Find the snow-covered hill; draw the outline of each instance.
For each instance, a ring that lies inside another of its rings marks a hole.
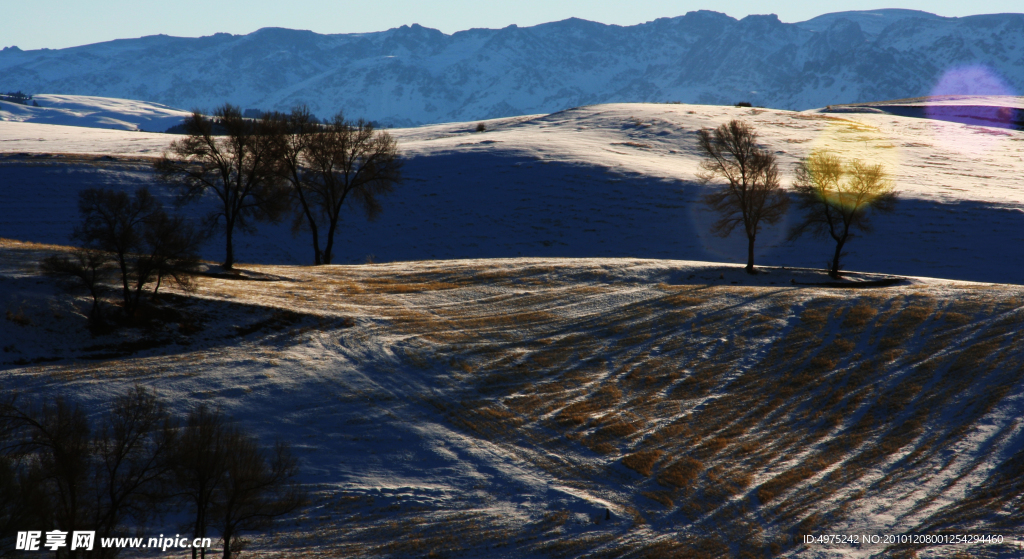
[[[161,132],[179,124],[192,113],[154,103],[112,98],[69,95],[38,94],[33,96],[34,105],[26,105],[0,100],[0,121],[6,121],[121,130]]]
[[[962,123],[967,124],[1020,130],[1024,129],[1024,97],[1008,96],[983,96],[941,95],[876,102],[835,105],[816,111],[822,113],[877,113]]]
[[[239,277],[200,277],[195,294],[165,294],[152,314],[167,318],[155,324],[93,336],[85,326],[86,298],[70,298],[37,271],[38,260],[61,248],[0,240],[0,340],[0,391],[23,390],[23,400],[69,396],[95,415],[115,396],[139,384],[156,392],[179,417],[200,401],[219,408],[267,442],[289,440],[313,497],[309,509],[272,527],[245,552],[255,557],[393,557],[544,558],[548,557],[857,558],[897,556],[1015,558],[1024,521],[1020,484],[1024,462],[1024,313],[1021,286],[992,286],[916,278],[899,287],[841,290],[793,286],[789,280],[814,281],[813,273],[775,268],[753,280],[739,266],[671,260],[541,258],[412,262],[326,267],[244,266]],[[878,535],[878,541],[805,542],[804,535]],[[990,541],[930,539],[939,535],[999,537]],[[902,544],[891,536],[930,536]],[[173,520],[153,529],[173,534]]]
[[[386,201],[380,220],[370,223],[357,213],[348,213],[338,239],[339,263],[432,259],[519,257],[635,257],[744,262],[746,245],[740,234],[723,240],[708,233],[713,217],[699,200],[706,187],[695,182],[699,163],[694,132],[739,118],[758,129],[762,142],[777,153],[786,186],[790,183],[795,162],[815,148],[830,148],[843,155],[885,163],[903,198],[895,215],[877,220],[877,230],[848,243],[847,270],[1011,283],[1024,283],[1024,253],[1008,248],[1024,244],[1024,191],[1020,179],[1024,165],[1024,132],[873,113],[830,114],[676,104],[616,104],[592,106],[551,114],[485,121],[486,132],[478,133],[474,122],[392,130],[406,159],[405,182]],[[97,186],[132,189],[142,185],[171,198],[155,181],[148,158],[160,154],[173,139],[172,135],[5,122],[0,123],[0,176],[1,237],[65,244],[77,218],[77,190]],[[305,264],[312,259],[305,234],[292,235],[287,224],[261,226],[257,235],[236,237],[238,258],[244,262]],[[756,246],[758,263],[820,268],[831,255],[829,243],[810,239],[784,243],[787,222],[763,231]],[[204,256],[215,261],[224,256],[219,239],[209,242]],[[974,106],[983,100],[964,99]],[[199,205],[187,209],[198,215]]]
[[[552,112],[587,104],[617,102],[667,102],[730,104],[743,101],[775,108],[802,110],[834,104],[941,94],[1009,94],[1024,91],[1024,14],[998,14],[949,19],[914,10],[876,10],[827,14],[802,23],[782,23],[773,15],[734,19],[718,12],[700,11],[626,28],[573,19],[525,28],[473,29],[449,35],[416,25],[381,32],[347,35],[319,35],[311,32],[268,28],[241,37],[223,34],[199,38],[152,36],[56,50],[23,51],[9,47],[0,52],[0,87],[15,90],[153,100],[175,107],[210,109],[227,101],[247,108],[288,110],[302,102],[323,118],[343,109],[348,115],[399,126]],[[956,79],[963,72],[986,72],[988,79]]]
[[[1015,557],[1024,528],[1021,483],[1024,461],[1024,323],[1022,286],[934,278],[1022,284],[1024,229],[1024,131],[898,116],[868,107],[843,114],[675,104],[615,104],[486,121],[483,133],[471,122],[392,130],[406,158],[406,182],[389,198],[377,223],[349,214],[338,237],[343,262],[362,262],[372,253],[380,264],[309,267],[280,265],[310,262],[308,243],[281,223],[239,240],[238,253],[240,276],[203,275],[194,294],[163,287],[154,323],[93,334],[86,326],[87,298],[68,295],[38,270],[40,258],[68,248],[0,239],[0,391],[22,390],[26,398],[72,397],[93,414],[132,385],[150,387],[181,417],[198,401],[217,406],[265,441],[290,440],[313,498],[311,506],[252,542],[253,557],[450,556],[478,558],[607,557],[893,557]],[[886,165],[902,193],[897,212],[848,246],[847,271],[909,276],[899,286],[842,290],[814,287],[832,247],[814,239],[782,244],[784,225],[761,233],[757,258],[765,273],[752,277],[742,272],[744,242],[712,238],[699,184],[695,131],[732,120],[748,121],[777,155],[788,184],[794,162],[819,147]],[[0,237],[65,244],[77,219],[77,192],[85,187],[148,188],[171,200],[154,180],[151,163],[174,135],[0,121]],[[896,545],[885,536],[999,536],[996,540]],[[804,535],[878,535],[878,542],[807,543]],[[942,105],[1019,107],[1020,99],[965,98]],[[217,260],[223,249],[214,241],[205,256]]]

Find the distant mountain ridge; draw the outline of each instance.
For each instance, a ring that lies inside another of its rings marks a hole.
[[[399,126],[551,112],[580,105],[615,102],[672,102],[730,104],[740,101],[776,108],[801,110],[828,105],[930,95],[949,69],[980,65],[1011,93],[1024,91],[1024,13],[947,18],[912,10],[875,10],[828,14],[790,25],[769,14],[736,19],[716,12],[701,11],[627,27],[573,19],[522,28],[473,29],[448,35],[416,24],[375,33],[331,35],[268,27],[247,35],[218,34],[199,38],[180,38],[158,35],[55,50],[23,51],[14,47],[0,50],[0,90],[100,96],[151,101],[185,109],[209,109],[226,101],[248,108],[286,110],[301,102],[322,117],[343,109],[347,115]]]

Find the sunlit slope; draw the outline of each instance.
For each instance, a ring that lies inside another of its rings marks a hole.
[[[800,537],[808,533],[984,533],[1005,535],[1007,546],[941,546],[920,556],[947,556],[959,549],[978,557],[1000,556],[1024,526],[1019,483],[1024,473],[1022,295],[1021,288],[918,280],[901,287],[847,290],[792,286],[807,274],[775,269],[757,285],[742,285],[742,268],[680,261],[612,259],[545,259],[453,261],[315,268],[245,266],[247,280],[202,278],[197,295],[164,300],[164,329],[95,339],[84,332],[83,319],[65,303],[55,304],[30,268],[42,249],[9,244],[3,278],[9,311],[29,322],[3,321],[6,350],[0,382],[38,394],[73,394],[95,403],[138,382],[156,389],[182,412],[196,400],[218,404],[266,438],[285,437],[299,449],[305,480],[317,491],[314,507],[297,525],[258,545],[287,555],[297,550],[344,556],[627,556],[634,557],[803,555]],[[813,546],[822,556],[871,556],[887,549],[879,546]],[[55,341],[47,328],[64,332]]]
[[[1024,195],[1020,178],[1024,172],[1024,132],[879,114],[834,115],[732,107],[664,104],[616,104],[589,106],[553,114],[485,121],[486,132],[478,133],[474,122],[391,130],[405,156],[404,183],[386,200],[380,219],[370,223],[357,211],[346,212],[336,245],[339,263],[386,262],[398,260],[523,257],[632,257],[745,262],[746,242],[741,233],[724,240],[709,234],[715,217],[701,202],[701,196],[716,184],[700,185],[696,131],[738,119],[749,123],[778,158],[785,188],[790,186],[795,163],[815,149],[829,149],[846,158],[885,164],[902,196],[895,214],[876,220],[876,231],[848,242],[843,260],[849,270],[1010,283],[1022,282],[1024,252],[1007,248],[1024,244]],[[18,123],[0,123],[0,183],[0,201],[7,210],[0,220],[0,237],[65,244],[77,219],[77,191],[96,186],[132,189],[145,184],[170,202],[172,196],[155,181],[148,159],[161,153],[175,136]],[[260,263],[307,264],[313,257],[307,233],[292,234],[288,223],[261,226],[256,235],[236,235],[238,260]],[[755,249],[758,264],[822,267],[835,249],[828,241],[807,238],[788,244],[785,233],[798,216],[792,212],[781,224],[760,231]],[[214,261],[223,257],[223,242],[216,236],[206,246],[204,256]],[[185,210],[198,217],[210,207],[191,205]]]
[[[33,96],[34,105],[26,105],[0,100],[0,121],[94,128],[133,131],[163,132],[170,128],[181,124],[190,112],[160,104],[134,100],[90,96],[37,94]]]

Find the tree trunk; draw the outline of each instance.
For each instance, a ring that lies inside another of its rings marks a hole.
[[[134,315],[134,310],[138,309],[140,305],[142,295],[144,291],[144,283],[143,271],[139,269],[141,265],[137,264],[136,266],[137,270],[136,271],[138,276],[136,281],[136,285],[132,297],[132,309]]]
[[[223,559],[231,559],[231,541],[233,538],[233,533],[230,529],[226,529],[222,535],[224,543]]]
[[[118,261],[122,282],[124,310],[126,315],[131,315],[131,288],[128,281],[128,272],[127,263],[124,255],[118,254]]]
[[[335,218],[330,221],[326,242],[326,246],[324,253],[323,264],[331,264],[333,257],[333,244],[338,218]]]
[[[342,191],[339,201],[330,208],[328,216],[329,222],[329,227],[326,240],[327,245],[325,251],[324,260],[324,264],[331,264],[333,257],[333,243],[338,223],[340,220],[340,213],[349,191],[347,185]]]
[[[845,237],[837,241],[836,248],[829,272],[829,276],[835,279],[840,279],[839,266],[839,261],[842,249],[845,243]]]
[[[301,203],[311,231],[314,253],[314,265],[320,265],[325,262],[322,261],[322,253],[319,244],[319,235],[316,222],[312,215],[304,198],[301,198]]]
[[[318,233],[314,223],[312,221],[310,222],[312,233],[313,238],[314,260],[314,265],[320,265],[324,263],[322,260],[322,254],[320,250],[319,245]]]
[[[233,222],[228,221],[226,228],[226,257],[222,267],[229,270],[233,268],[234,261],[232,237],[233,229]]]
[[[101,322],[101,314],[99,299],[99,293],[94,288],[90,287],[90,291],[93,298],[93,304],[90,313],[90,321],[91,325],[98,326]]]
[[[754,252],[755,236],[748,236],[748,255],[747,264],[744,270],[749,274],[755,274],[757,273],[754,267]]]
[[[201,505],[197,504],[197,517],[193,532],[193,543],[198,539],[205,538],[206,531],[205,522],[205,515]],[[205,559],[205,547],[198,549],[199,557]],[[192,550],[192,559],[197,559],[197,548],[193,545]]]

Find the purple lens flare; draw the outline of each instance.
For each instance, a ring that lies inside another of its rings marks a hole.
[[[995,70],[985,65],[966,65],[949,69],[945,72],[931,92],[932,102],[925,109],[927,116],[932,119],[963,123],[963,124],[1009,128],[1020,127],[1021,110],[1006,106],[1000,106],[999,102],[981,100],[956,103],[957,98],[969,96],[1014,96],[1014,92]]]

